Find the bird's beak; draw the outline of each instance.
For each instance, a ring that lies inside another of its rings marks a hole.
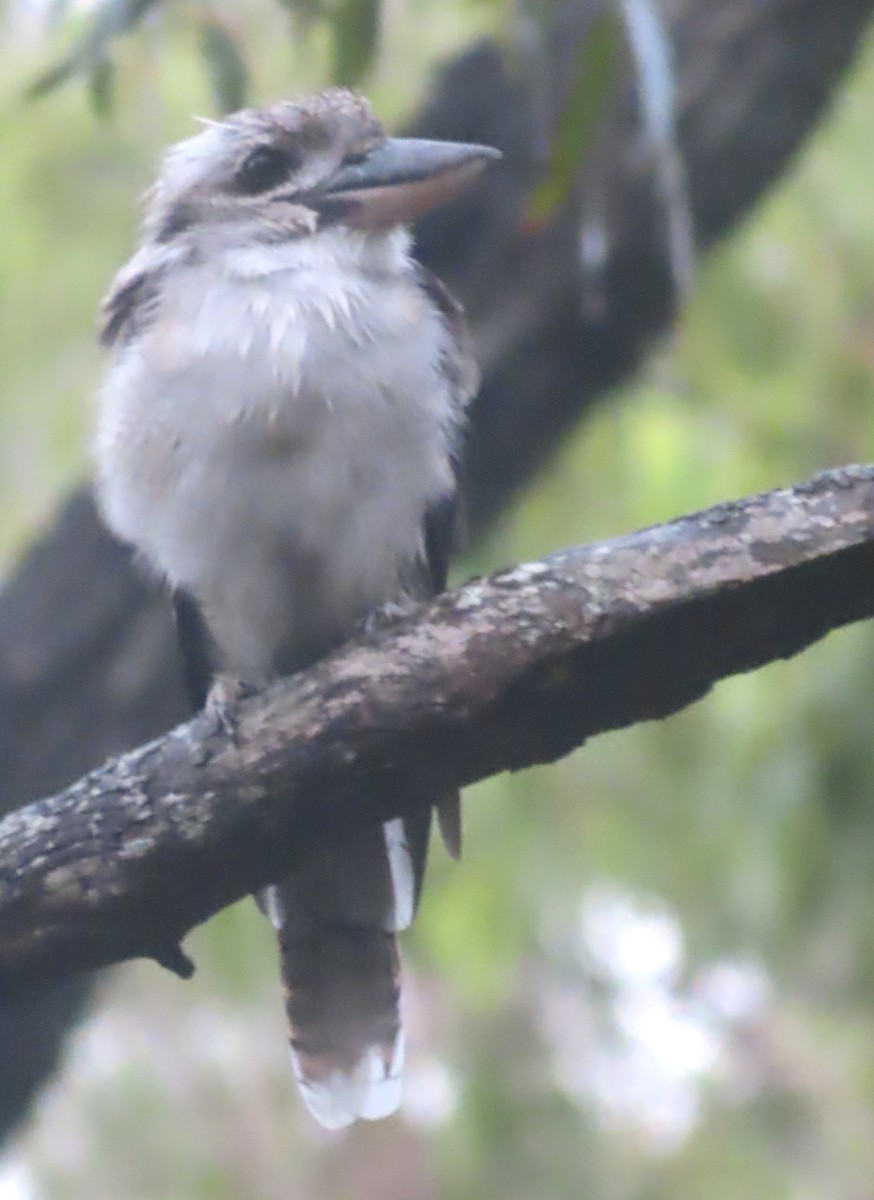
[[[375,147],[360,161],[342,167],[329,178],[310,203],[318,210],[326,223],[338,222],[364,228],[383,228],[409,222],[430,209],[450,199],[478,175],[488,161],[501,158],[500,150],[480,145],[390,137]]]

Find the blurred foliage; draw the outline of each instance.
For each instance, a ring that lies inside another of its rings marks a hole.
[[[190,939],[199,974],[186,985],[144,964],[119,973],[72,1046],[69,1065],[0,1169],[0,1195],[12,1197],[370,1197],[657,1200],[868,1196],[874,1169],[874,912],[868,896],[874,865],[874,756],[871,733],[872,631],[861,627],[836,634],[798,659],[721,685],[707,700],[669,721],[602,737],[558,765],[471,788],[466,809],[466,859],[459,868],[436,851],[421,915],[406,941],[409,1095],[401,1118],[341,1135],[324,1134],[303,1115],[288,1069],[271,933],[249,902],[228,911]],[[481,569],[652,523],[717,501],[802,478],[829,464],[874,459],[874,228],[869,142],[874,95],[874,49],[870,51],[797,167],[735,241],[708,260],[677,335],[637,383],[604,403],[466,570]],[[233,90],[204,74],[198,31],[211,21],[245,51],[254,101],[313,86],[330,77],[337,49],[321,3],[254,3],[157,6],[137,38],[113,38],[114,122],[96,123],[83,87],[61,88],[3,123],[0,207],[0,555],[8,564],[86,465],[91,395],[101,376],[91,328],[101,289],[131,248],[135,195],[148,181],[161,146],[191,130],[190,114],[228,104]],[[499,5],[412,0],[383,6],[380,45],[367,88],[388,118],[411,105],[427,64],[499,19]],[[44,64],[45,42],[23,6],[7,17],[0,105],[5,112]],[[109,95],[112,77],[91,38],[91,90]],[[69,8],[83,34],[105,8]]]
[[[336,83],[351,86],[361,83],[371,67],[378,47],[381,4],[380,0],[340,0],[333,14],[333,78]]]
[[[245,104],[248,87],[248,72],[238,43],[225,26],[214,20],[204,20],[200,28],[201,49],[208,71],[214,98],[214,106],[220,114],[234,112]]]
[[[578,172],[578,166],[593,143],[598,130],[598,120],[609,92],[623,38],[623,21],[618,9],[610,6],[596,14],[582,44],[575,85],[558,119],[549,150],[549,169],[544,178],[534,189],[530,201],[528,220],[535,227],[545,221],[569,196]]]
[[[55,27],[70,44],[50,66],[41,70],[27,85],[24,93],[31,99],[45,95],[79,75],[88,75],[110,61],[118,38],[136,31],[146,17],[155,16],[158,7],[170,8],[166,0],[97,0],[83,11],[69,0],[57,0],[46,7],[46,24]],[[373,66],[379,43],[383,0],[274,0],[278,6],[286,10],[298,30],[320,23],[328,27],[332,44],[332,82],[351,86],[360,83]],[[238,23],[238,6],[181,2],[176,3],[174,16],[199,28],[202,59],[211,82],[219,111],[232,111],[247,102],[247,75],[240,38],[231,28]],[[494,6],[503,0],[489,0]]]
[[[122,35],[133,31],[150,10],[156,7],[158,0],[101,0],[84,22],[84,28],[76,37],[71,48],[53,64],[38,75],[27,87],[26,94],[32,99],[48,94],[64,83],[80,74],[88,74],[106,61],[113,41]],[[51,14],[54,22],[59,22],[69,6],[66,2],[52,5]],[[80,17],[76,24],[83,24]]]

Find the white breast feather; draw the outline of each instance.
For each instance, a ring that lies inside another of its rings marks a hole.
[[[450,394],[439,365],[447,330],[409,273],[405,235],[396,233],[377,242],[325,233],[285,245],[226,252],[223,271],[191,267],[173,274],[154,325],[121,353],[103,390],[97,444],[99,485],[104,509],[115,532],[138,545],[173,585],[187,588],[199,600],[228,659],[228,668],[256,681],[264,677],[277,646],[320,633],[312,624],[348,628],[364,610],[389,598],[397,591],[399,570],[419,551],[423,513],[452,486],[449,452],[454,431]]]

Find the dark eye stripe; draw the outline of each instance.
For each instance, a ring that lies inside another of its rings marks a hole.
[[[261,145],[251,151],[238,170],[235,177],[235,185],[237,190],[246,195],[257,195],[270,190],[282,183],[300,164],[293,151],[273,146]]]

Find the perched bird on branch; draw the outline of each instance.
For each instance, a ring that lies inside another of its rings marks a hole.
[[[257,686],[310,665],[351,634],[375,609],[443,590],[451,541],[460,430],[477,378],[459,305],[412,257],[408,222],[464,187],[497,152],[484,146],[388,138],[364,98],[343,89],[238,113],[170,149],[147,200],[140,247],[116,278],[103,305],[102,339],[113,359],[101,397],[96,449],[99,500],[105,520],[173,588],[184,667],[195,704],[220,703],[232,680]],[[295,1073],[312,1114],[329,1128],[388,1114],[399,1105],[403,1054],[396,935],[414,916],[423,880],[432,806],[451,853],[461,843],[458,795],[435,795],[423,778],[420,814],[367,830],[325,851],[257,898],[277,930]]]

